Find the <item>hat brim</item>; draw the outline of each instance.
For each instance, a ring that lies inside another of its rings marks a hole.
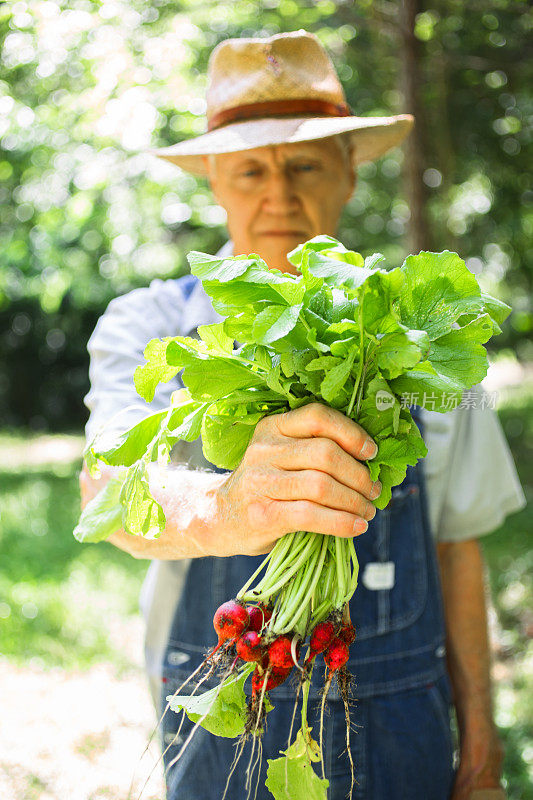
[[[354,145],[354,163],[359,164],[377,159],[390,149],[400,144],[414,125],[414,116],[407,114],[388,117],[297,117],[263,118],[233,123],[169,147],[149,150],[149,153],[172,162],[184,170],[200,176],[208,175],[203,156],[244,151],[264,146],[317,140],[340,134],[350,134]]]

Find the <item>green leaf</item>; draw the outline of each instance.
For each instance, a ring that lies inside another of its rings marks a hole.
[[[228,395],[233,391],[253,387],[259,387],[264,385],[264,381],[260,374],[254,372],[248,367],[240,363],[235,358],[215,356],[192,364],[184,369],[182,379],[195,400],[213,402]]]
[[[276,800],[327,800],[327,792],[329,785],[329,781],[318,777],[313,767],[313,762],[321,761],[317,743],[310,738],[310,727],[304,732],[299,729],[295,742],[285,751],[279,751],[284,754],[279,759],[268,759],[266,786],[272,794]]]
[[[358,422],[371,437],[377,440],[397,433],[401,407],[400,403],[389,384],[380,374],[377,374],[368,381],[366,386],[358,417]]]
[[[319,235],[298,246],[287,254],[288,261],[295,266],[301,268],[311,252],[317,252],[334,249],[336,246],[345,247],[336,239],[328,235]]]
[[[170,338],[166,338],[162,340],[156,339],[151,340],[147,345],[144,352],[144,356],[146,360],[146,364],[136,368],[134,375],[134,381],[135,387],[139,395],[149,403],[153,400],[156,388],[158,384],[167,382],[173,378],[179,370],[174,366],[168,364],[166,358],[166,351]]]
[[[320,386],[320,391],[323,398],[326,402],[333,402],[348,380],[354,361],[355,353],[353,350],[350,355],[343,360],[340,364],[331,368],[325,376]]]
[[[361,310],[362,322],[365,333],[371,333],[375,336],[396,330],[400,327],[400,321],[394,306],[396,301],[400,294],[405,283],[405,277],[401,270],[398,268],[387,272],[380,270],[375,270],[358,292],[358,296]]]
[[[122,527],[122,506],[120,502],[120,494],[123,483],[124,475],[111,478],[92,500],[87,504],[81,513],[79,520],[73,532],[74,537],[81,543],[96,543],[104,540]]]
[[[414,368],[391,380],[390,385],[395,393],[405,398],[407,405],[420,405],[431,410],[442,412],[446,412],[457,406],[461,399],[462,389],[457,381],[443,374],[438,374],[429,361],[420,363]]]
[[[302,307],[301,303],[294,306],[283,306],[275,305],[269,306],[258,314],[253,324],[252,330],[255,341],[262,344],[269,344],[286,335],[295,327]]]
[[[296,247],[293,251],[289,252],[287,257],[290,262],[301,270],[309,288],[314,289],[321,285],[312,280],[312,276],[308,268],[310,258],[317,253],[330,257],[331,259],[358,267],[364,267],[364,260],[360,254],[349,250],[338,240],[328,235],[319,235]]]
[[[511,310],[511,307],[502,301],[487,294],[482,293],[483,308],[500,327],[508,316]]]
[[[243,352],[243,356],[253,361],[260,367],[267,372],[272,369],[273,363],[275,357],[268,347],[258,344],[251,346],[249,352]]]
[[[291,395],[290,391],[292,384],[292,379],[284,378],[281,374],[281,367],[279,363],[277,365],[272,367],[266,375],[266,383],[273,393],[280,395],[288,400],[289,400]]]
[[[173,338],[168,341],[166,355],[167,364],[176,367],[178,371],[187,366],[195,364],[199,362],[205,362],[209,359],[208,348],[205,342],[200,339],[179,336]]]
[[[421,251],[418,255],[409,255],[401,268],[406,280],[399,302],[400,317],[403,324],[412,329],[425,330],[431,341],[449,332],[452,328],[454,322],[463,314],[481,311],[483,306],[480,289],[475,277],[468,269],[464,261],[455,252],[445,251],[438,253]]]
[[[319,335],[316,328],[311,328],[307,333],[307,340],[308,344],[319,352],[325,353],[329,351],[329,346],[325,343],[319,340],[318,337]]]
[[[339,334],[349,333],[353,336],[359,337],[360,329],[358,322],[353,320],[345,319],[338,322],[333,323],[327,327],[327,332]]]
[[[204,280],[203,285],[206,292],[212,299],[215,310],[224,315],[237,313],[246,305],[251,306],[261,302],[280,303],[287,305],[294,305],[302,302],[306,289],[306,285],[300,277],[274,269],[269,269],[263,260],[259,259],[249,265],[236,279],[230,281],[212,280]]]
[[[492,336],[494,324],[488,313],[481,315],[460,329],[453,329],[447,334],[432,342],[431,348],[428,359],[439,375],[444,376],[455,383],[458,389],[469,389],[475,384],[481,382],[486,375],[488,367],[487,353],[483,345]]]
[[[197,329],[201,339],[212,352],[225,355],[233,353],[234,344],[234,340],[225,333],[223,321],[209,325],[199,325]]]
[[[345,249],[340,243],[338,247],[331,248],[323,251],[323,255],[330,257],[334,259],[357,267],[361,267],[365,266],[365,261],[359,253]]]
[[[290,377],[294,375],[296,368],[295,363],[294,352],[286,352],[281,354],[280,361],[280,366],[282,371],[286,377]]]
[[[280,302],[280,298],[284,300],[286,304],[291,305],[296,304],[302,301],[306,288],[305,284],[301,277],[275,269],[269,269],[263,261],[261,266],[255,265],[251,267],[240,277],[239,282],[243,281],[249,284],[256,284],[256,292],[262,293],[255,298],[258,299],[265,299],[265,291],[271,292],[275,292],[278,297],[274,302]]]
[[[317,399],[320,398],[320,388],[323,378],[320,371],[312,372],[314,371],[306,371],[299,375],[300,381],[309,393],[315,396]]]
[[[134,535],[139,535],[149,538],[158,538],[165,526],[165,517],[162,508],[152,496],[150,492],[146,463],[141,461],[129,468],[120,493],[120,501],[123,507],[123,527],[125,532]]]
[[[227,334],[239,342],[249,342],[253,341],[253,333],[252,335],[253,324],[257,315],[257,311],[253,311],[250,309],[244,309],[246,310],[232,316],[228,316],[224,323],[224,329]]]
[[[301,302],[305,293],[305,286],[303,282],[299,284],[287,275],[287,280],[280,282],[273,282],[269,284],[261,283],[245,282],[240,280],[227,283],[221,283],[214,281],[205,281],[204,286],[205,291],[212,299],[213,309],[223,316],[236,315],[248,305],[253,311],[253,306],[266,301],[270,303],[292,305]]]
[[[171,695],[166,698],[170,705],[171,710],[178,713],[183,709],[190,720],[195,723],[201,720],[200,726],[216,736],[231,738],[239,737],[244,731],[246,716],[246,696],[244,690],[244,683],[253,670],[255,665],[251,664],[243,668],[241,672],[235,675],[231,675],[219,685],[199,695]]]
[[[403,331],[399,330],[385,335],[379,342],[376,357],[376,363],[387,379],[396,377],[406,370],[413,367],[427,356],[430,346],[429,337],[425,331]]]
[[[333,291],[331,287],[323,283],[323,279],[315,279],[321,285],[313,287],[313,290],[306,293],[305,306],[305,315],[308,321],[322,333],[326,330],[329,324],[334,321],[332,317],[334,310]]]
[[[372,480],[379,478],[382,484],[382,492],[374,503],[377,508],[382,509],[387,505],[391,497],[391,490],[393,486],[401,483],[405,477],[408,465],[415,466],[420,458],[424,458],[427,453],[427,448],[414,422],[408,434],[404,436],[388,437],[378,442],[378,453],[372,461],[367,462]]]
[[[326,372],[341,363],[341,358],[330,355],[325,355],[314,358],[306,364],[306,370],[311,372],[316,371],[321,371]]]
[[[343,358],[347,357],[353,350],[355,357],[359,358],[360,342],[359,337],[354,336],[336,340],[330,344],[330,350],[332,355]]]
[[[329,285],[336,287],[345,286],[350,289],[355,289],[362,285],[366,279],[372,275],[372,271],[364,268],[362,257],[360,265],[356,265],[335,259],[316,252],[310,252],[308,262],[308,269],[311,274],[317,278],[321,278]]]
[[[117,465],[130,466],[141,458],[145,453],[150,443],[155,436],[163,420],[168,413],[166,409],[147,416],[128,430],[120,433],[112,430],[108,433],[105,429],[99,433],[90,445],[90,449],[94,458],[101,460],[110,465]]]
[[[377,265],[385,260],[385,256],[380,253],[374,253],[374,254],[365,258],[364,263],[365,268],[370,269],[375,269]]]
[[[225,258],[221,258],[196,251],[193,251],[188,254],[187,259],[191,267],[191,273],[203,281],[206,280],[216,280],[220,282],[227,282],[244,274],[249,267],[259,264],[265,264],[260,257],[253,254],[249,256],[237,256]]]
[[[171,446],[178,440],[193,441],[200,436],[202,423],[204,415],[211,404],[209,402],[205,403],[199,403],[195,401],[189,401],[177,407],[172,413],[168,421],[168,429],[171,440]]]
[[[257,422],[264,417],[266,412],[257,412],[240,417],[230,414],[209,414],[204,417],[202,432],[202,439],[203,451],[206,459],[220,468],[231,470],[235,469],[241,461],[245,451],[254,432]]]
[[[206,281],[203,285],[206,292],[211,298],[214,310],[221,315],[230,318],[225,320],[225,329],[227,333],[226,323],[244,310],[251,315],[253,305],[266,301],[272,303],[280,303],[280,295],[269,286],[235,281],[228,283],[222,283],[214,281]]]

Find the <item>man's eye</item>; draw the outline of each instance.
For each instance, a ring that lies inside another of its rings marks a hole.
[[[296,165],[296,170],[302,172],[309,172],[314,170],[317,168],[315,164],[309,163],[301,163],[303,164]]]
[[[260,171],[257,169],[250,169],[242,172],[241,171],[241,176],[246,177],[252,177],[256,176],[260,174]]]

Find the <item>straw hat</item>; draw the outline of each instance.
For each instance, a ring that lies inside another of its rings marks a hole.
[[[344,92],[330,58],[315,35],[301,30],[263,38],[245,38],[224,40],[215,47],[209,59],[206,115],[208,131],[204,134],[168,147],[148,151],[174,163],[183,169],[198,175],[206,175],[203,156],[247,150],[268,145],[316,140],[339,134],[350,134],[354,145],[354,159],[357,164],[376,159],[401,142],[411,129],[415,118],[408,114],[386,117],[360,117],[353,114],[346,101]]]

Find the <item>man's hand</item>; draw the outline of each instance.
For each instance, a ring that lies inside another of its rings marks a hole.
[[[287,533],[300,530],[347,537],[362,534],[377,511],[370,501],[379,496],[381,485],[370,480],[369,469],[361,462],[376,455],[377,447],[361,427],[340,412],[315,402],[302,408],[266,417],[258,424],[240,465],[228,475],[150,464],[149,471],[151,492],[162,507],[166,518],[166,529],[157,540],[148,540],[119,531],[108,538],[112,543],[140,558],[176,559],[205,556],[257,555],[269,552],[280,537]],[[84,468],[80,478],[84,506],[117,468],[107,468],[98,481],[93,481]]]
[[[377,511],[370,501],[377,498],[381,490],[380,484],[371,480],[368,469],[361,461],[375,456],[378,448],[361,427],[340,412],[318,403],[313,403],[295,410],[266,417],[259,422],[241,463],[220,487],[217,499],[217,512],[208,549],[212,555],[258,554],[270,552],[279,537],[289,532],[301,530],[346,537],[357,536],[365,531]]]
[[[497,789],[501,787],[500,778],[504,753],[502,744],[493,725],[487,722],[486,715],[479,715],[469,720],[461,734],[460,749],[460,761],[455,781],[451,800],[470,800],[475,789],[480,791],[475,795],[482,800],[482,789]]]

